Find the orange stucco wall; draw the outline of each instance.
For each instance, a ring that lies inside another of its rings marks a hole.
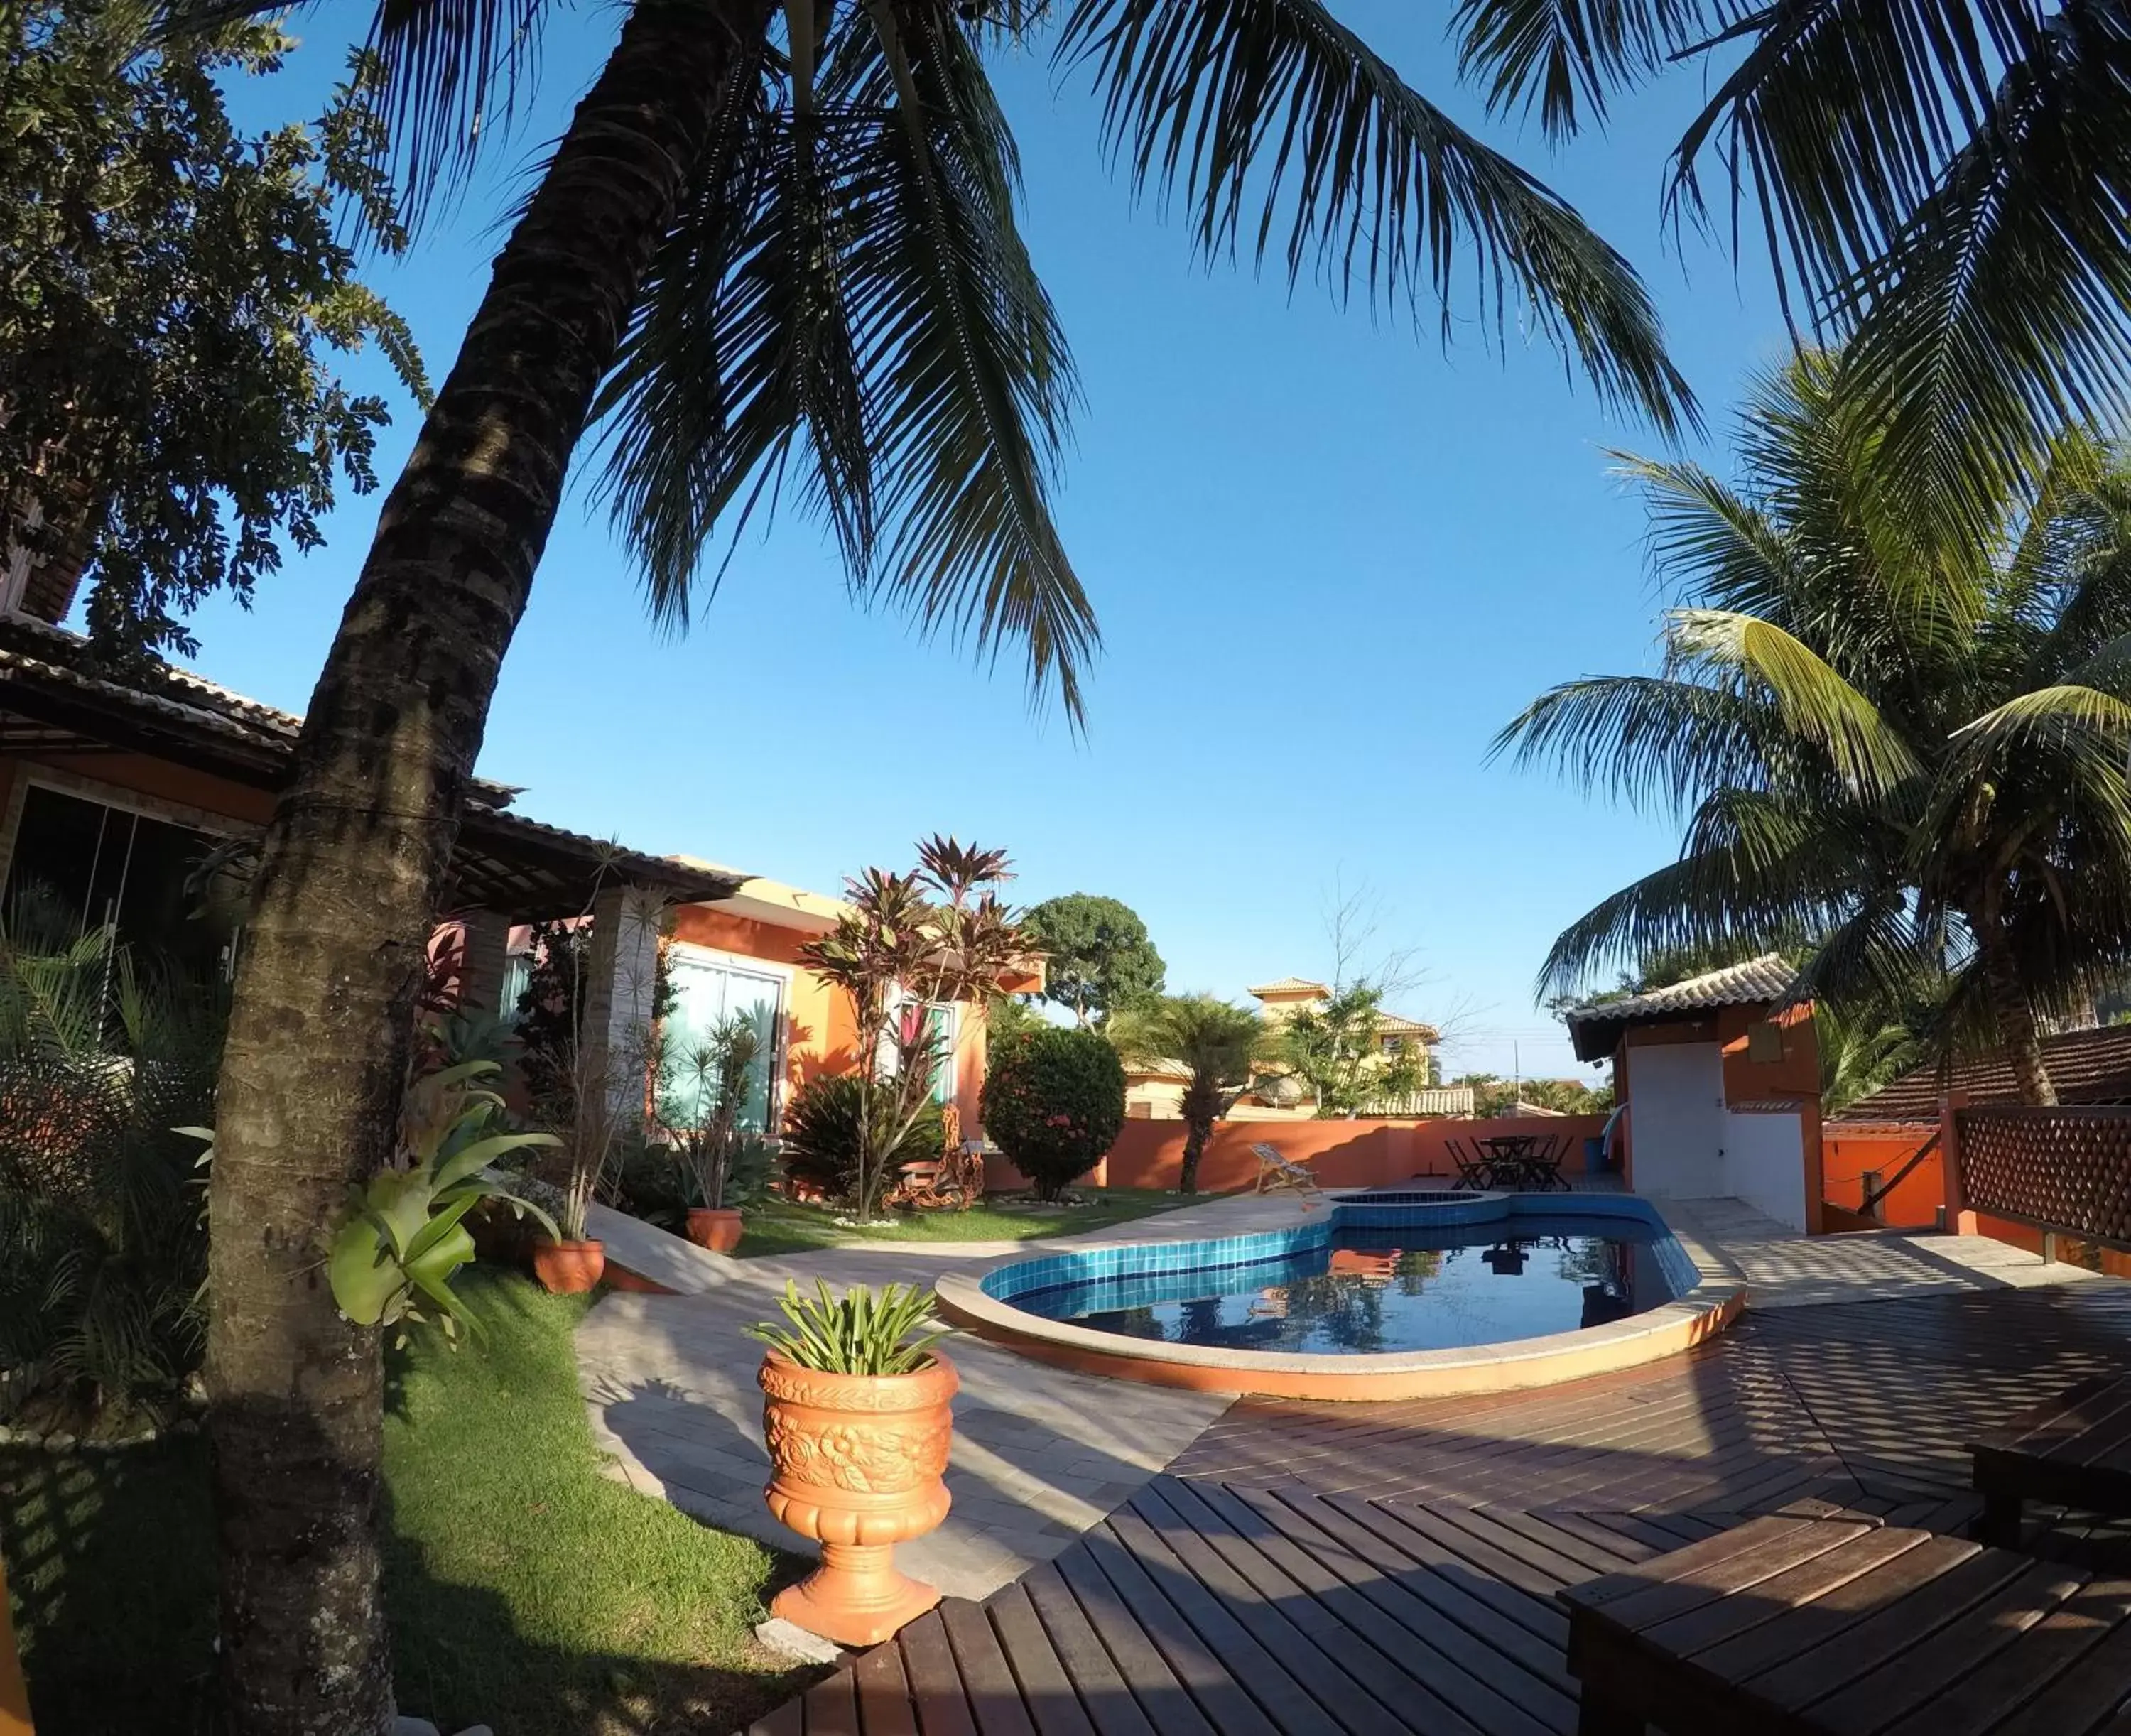
[[[1421,1121],[1312,1120],[1282,1122],[1218,1122],[1201,1160],[1199,1186],[1209,1192],[1232,1191],[1254,1186],[1259,1165],[1250,1146],[1264,1142],[1291,1160],[1308,1165],[1314,1177],[1324,1187],[1382,1186],[1420,1175],[1451,1176],[1456,1173],[1445,1141],[1521,1134],[1560,1137],[1565,1147],[1562,1160],[1565,1170],[1582,1168],[1583,1139],[1600,1132],[1602,1116]],[[1174,1189],[1180,1176],[1185,1130],[1180,1120],[1128,1120],[1107,1158],[1086,1179],[1089,1185]],[[987,1187],[1003,1190],[1026,1187],[1026,1181],[1010,1163],[995,1155],[987,1162]]]
[[[786,1096],[819,1077],[850,1074],[856,1064],[857,1023],[850,996],[827,983],[800,963],[799,949],[809,937],[806,933],[699,905],[687,905],[674,912],[673,941],[793,968],[786,1007]],[[976,1126],[986,1055],[986,1033],[984,1008],[964,1005],[957,1025],[955,1097],[966,1128]]]
[[[1866,1171],[1879,1171],[1883,1183],[1895,1175],[1920,1148],[1937,1136],[1937,1125],[1858,1126],[1832,1123],[1823,1126],[1821,1141],[1823,1198],[1835,1206],[1853,1212],[1862,1203],[1862,1178]],[[1937,1224],[1945,1198],[1945,1176],[1939,1150],[1933,1148],[1884,1199],[1878,1222],[1903,1227],[1932,1227]]]

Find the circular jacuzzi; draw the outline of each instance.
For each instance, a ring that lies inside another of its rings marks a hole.
[[[976,1279],[951,1274],[936,1286],[941,1310],[955,1322],[1036,1357],[1095,1372],[1201,1389],[1314,1398],[1395,1398],[1475,1392],[1554,1382],[1674,1353],[1729,1322],[1744,1298],[1736,1286],[1709,1283],[1652,1206],[1635,1197],[1377,1189],[1340,1195],[1291,1225],[1214,1239],[1080,1245],[1005,1262]]]

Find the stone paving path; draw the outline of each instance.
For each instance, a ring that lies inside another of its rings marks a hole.
[[[772,1315],[786,1281],[930,1284],[946,1270],[973,1272],[1057,1246],[1225,1236],[1300,1222],[1309,1209],[1293,1195],[1228,1197],[1075,1237],[1031,1242],[864,1244],[799,1255],[741,1260],[707,1254],[630,1220],[605,1213],[593,1226],[635,1269],[689,1294],[610,1294],[593,1309],[577,1334],[581,1379],[596,1435],[618,1477],[710,1523],[805,1553],[812,1546],[772,1521],[760,1498],[768,1463],[760,1440],[759,1347],[745,1327]],[[982,1599],[1057,1553],[1175,1461],[1228,1408],[1228,1399],[1067,1373],[958,1332],[944,1346],[962,1375],[949,1482],[955,1507],[940,1531],[898,1550],[903,1566],[956,1597]],[[1923,1235],[1804,1238],[1733,1200],[1661,1202],[1669,1221],[1703,1268],[1735,1272],[1750,1284],[1750,1308],[1767,1309],[2083,1281],[2090,1275],[1982,1239]]]
[[[656,1246],[677,1240],[611,1213],[596,1220],[593,1231],[626,1250],[629,1266],[695,1292],[670,1296],[611,1294],[596,1305],[577,1333],[581,1383],[614,1475],[708,1523],[807,1553],[813,1546],[772,1520],[761,1499],[769,1464],[760,1440],[759,1346],[745,1328],[772,1316],[785,1284],[931,1283],[946,1269],[975,1272],[1049,1248],[1105,1241],[1184,1239],[1292,1224],[1306,1214],[1291,1195],[1223,1199],[1072,1237],[1039,1241],[860,1245],[802,1255],[743,1260]],[[954,1504],[948,1519],[934,1534],[898,1548],[898,1564],[953,1595],[980,1598],[1056,1553],[1162,1469],[1228,1407],[1228,1399],[1069,1374],[956,1332],[942,1346],[962,1376],[948,1482]]]

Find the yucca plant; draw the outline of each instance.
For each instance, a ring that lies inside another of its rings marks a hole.
[[[778,1305],[787,1324],[760,1322],[747,1328],[749,1333],[801,1367],[822,1372],[856,1375],[897,1375],[917,1372],[932,1361],[932,1348],[946,1334],[938,1330],[921,1332],[932,1321],[931,1294],[920,1287],[889,1283],[876,1291],[866,1285],[853,1286],[840,1299],[834,1296],[825,1280],[816,1279],[816,1295],[803,1296],[791,1279]]]

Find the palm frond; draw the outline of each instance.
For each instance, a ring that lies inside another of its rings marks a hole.
[[[1319,0],[1075,0],[1066,12],[1059,53],[1066,64],[1091,64],[1104,101],[1105,137],[1137,187],[1182,196],[1204,256],[1277,255],[1291,284],[1315,272],[1342,301],[1359,290],[1373,306],[1434,306],[1447,341],[1459,277],[1469,272],[1481,313],[1502,342],[1511,304],[1569,353],[1607,402],[1632,405],[1666,431],[1697,420],[1691,390],[1664,353],[1656,313],[1639,277],[1554,194],[1425,100]]]
[[[1676,151],[1668,203],[1676,213],[1703,215],[1702,151],[1714,146],[1735,213],[1744,193],[1754,194],[1786,305],[1799,287],[1816,309],[1840,286],[1872,266],[1937,184],[1945,163],[1991,106],[1995,69],[2036,51],[2042,36],[2034,0],[1773,0],[1711,41],[1712,49],[1738,35],[1751,35],[1751,45],[1689,127]]]
[[[1869,697],[1859,691],[1812,648],[1772,622],[1735,611],[1689,608],[1672,612],[1667,629],[1668,660],[1679,668],[1720,671],[1757,682],[1771,696],[1786,729],[1824,753],[1839,779],[1853,789],[1872,796],[1889,794],[1919,771],[1918,759]]]
[[[1693,806],[1711,787],[1734,785],[1765,787],[1783,775],[1780,768],[1793,753],[1776,706],[1764,696],[1661,677],[1606,677],[1564,682],[1543,695],[1501,730],[1490,747],[1489,758],[1512,751],[1520,766],[1550,760],[1566,775],[1636,806],[1678,809]]]
[[[1999,84],[1980,89],[1956,150],[1936,136],[1951,113],[1913,99],[1889,125],[1932,136],[1933,170],[1923,180],[1921,163],[1898,176],[1899,221],[1875,220],[1856,245],[1839,254],[1830,240],[1824,318],[1856,330],[1848,361],[1865,407],[1885,426],[1889,476],[1907,489],[1932,533],[1951,543],[1987,535],[2003,498],[2027,485],[2067,423],[2115,424],[2131,403],[2131,150],[2121,121],[2131,94],[2131,22],[2116,7],[2066,7],[2044,32],[2036,28],[2031,5],[1975,7],[2012,52]],[[1800,203],[1832,196],[1808,179],[1793,195]],[[1832,210],[1823,220],[1836,233],[1850,227]]]
[[[1014,148],[968,36],[929,11],[903,13],[885,5],[845,11],[821,41],[812,109],[803,114],[759,79],[721,122],[718,148],[654,266],[643,308],[596,409],[606,420],[606,484],[618,523],[642,559],[655,613],[685,624],[713,532],[736,531],[758,507],[772,511],[796,461],[801,502],[835,529],[855,589],[908,609],[924,630],[945,629],[994,657],[1009,642],[1026,648],[1032,696],[1055,693],[1077,724],[1082,674],[1099,644],[1092,610],[1052,521],[1049,493],[1077,388],[1063,335],[1018,234]]]
[[[1451,28],[1458,39],[1460,74],[1482,80],[1490,112],[1499,114],[1537,107],[1548,137],[1564,143],[1589,122],[1603,125],[1612,92],[1634,87],[1712,29],[1717,8],[1704,0],[1462,0]]]

